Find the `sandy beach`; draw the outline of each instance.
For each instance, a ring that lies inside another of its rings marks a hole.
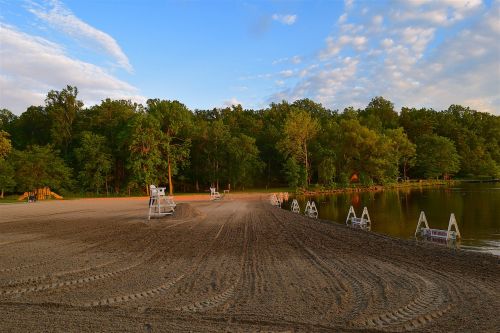
[[[498,257],[394,238],[308,218],[270,206],[267,194],[232,194],[219,201],[209,201],[207,196],[178,196],[176,214],[147,221],[148,198],[88,199],[0,205],[0,332],[218,332],[225,331],[248,332],[327,332],[336,331],[397,332],[404,331],[427,332],[496,332],[500,327],[500,262]]]

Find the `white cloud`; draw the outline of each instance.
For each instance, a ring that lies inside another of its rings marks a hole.
[[[347,9],[351,9],[353,7],[354,1],[355,0],[344,0],[345,8]]]
[[[293,56],[291,60],[292,63],[295,64],[300,64],[302,62],[302,58],[299,56]]]
[[[342,14],[339,18],[338,21],[339,25],[340,24],[344,23],[347,19],[348,15],[347,17],[347,13]]]
[[[42,38],[23,33],[8,25],[0,24],[0,42],[1,46],[0,51],[0,93],[2,105],[16,113],[22,113],[29,105],[43,105],[46,94],[51,89],[59,90],[68,85],[72,85],[78,87],[80,93],[79,97],[88,105],[98,103],[104,98],[129,99],[138,102],[145,102],[145,97],[138,95],[138,89],[127,83],[118,79],[107,72],[101,67],[72,58],[65,54],[64,49],[59,45]]]
[[[301,63],[302,62],[302,58],[300,56],[296,55],[290,58],[286,57],[277,59],[272,62],[272,65],[276,65],[282,63],[288,63],[288,62],[296,65]]]
[[[297,15],[285,14],[273,14],[272,17],[272,19],[285,25],[292,25],[296,22],[297,18]]]
[[[382,25],[383,21],[383,16],[379,15],[375,15],[377,16],[374,16],[372,20],[373,24],[378,26]]]
[[[386,39],[382,40],[382,43],[381,43],[384,48],[390,48],[393,44],[394,46],[394,42],[393,40],[389,38],[384,38]]]
[[[271,96],[270,101],[291,100],[307,97],[319,101],[328,107],[341,109],[346,106],[365,107],[372,97],[380,95],[394,102],[396,106],[427,107],[439,110],[447,109],[451,104],[459,104],[495,114],[500,115],[500,22],[500,0],[484,6],[480,1],[443,0],[439,2],[422,0],[409,3],[396,2],[394,8],[384,10],[374,5],[367,10],[374,15],[367,16],[351,11],[340,24],[340,30],[327,37],[324,48],[318,52],[318,64],[314,67],[295,71],[298,81],[287,82],[278,92]],[[416,19],[395,18],[394,13],[404,13],[411,7]],[[376,24],[384,25],[384,29],[371,29]],[[452,26],[461,19],[464,24]],[[388,15],[376,17],[382,11]]]
[[[51,1],[45,1],[43,5],[32,3],[28,10],[40,19],[44,21],[54,28],[70,36],[86,43],[98,50],[102,50],[106,53],[113,57],[119,66],[130,72],[134,71],[127,57],[115,39],[108,34],[93,27],[83,21],[77,17],[58,0]]]
[[[332,57],[336,55],[341,51],[344,46],[350,45],[354,48],[359,51],[364,50],[368,40],[365,36],[357,35],[359,36],[346,35],[342,35],[336,40],[331,36],[326,39],[326,43],[327,45],[325,49],[321,50],[319,56],[321,60],[325,60]]]
[[[232,98],[223,102],[224,107],[230,107],[239,105],[243,105],[242,104],[236,97],[232,97]]]
[[[411,0],[404,3],[408,6],[403,6],[398,10],[394,10],[394,18],[400,21],[426,22],[442,26],[447,26],[462,20],[472,14],[482,6],[482,0],[444,0],[438,1],[416,0]]]
[[[294,71],[289,69],[290,70],[284,70],[280,72],[280,75],[285,78],[288,78],[293,76],[294,75]]]

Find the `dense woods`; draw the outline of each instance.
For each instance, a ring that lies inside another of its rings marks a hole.
[[[251,187],[274,187],[278,186],[328,188],[344,187],[355,180],[363,185],[386,184],[412,178],[500,178],[500,117],[475,111],[459,105],[452,105],[446,110],[402,108],[398,114],[392,102],[377,96],[363,109],[330,110],[308,99],[271,104],[267,109],[247,110],[238,105],[227,108],[207,110],[190,110],[178,101],[151,99],[144,106],[127,101],[107,99],[87,109],[79,99],[77,87],[68,86],[60,91],[49,91],[44,106],[31,106],[18,117],[7,109],[0,110],[0,188],[3,192],[22,192],[45,186],[64,192],[107,194],[127,194],[145,192],[148,183],[167,185],[170,191],[206,191],[211,184],[223,189],[245,189]]]

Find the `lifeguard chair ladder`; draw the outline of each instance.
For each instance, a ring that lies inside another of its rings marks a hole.
[[[368,211],[367,207],[364,207],[361,217],[357,218],[353,206],[350,206],[350,207],[346,220],[346,224],[347,226],[356,227],[361,229],[370,230],[371,228],[371,220]]]

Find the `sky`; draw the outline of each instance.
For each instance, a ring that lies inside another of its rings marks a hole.
[[[374,96],[381,96],[393,102],[398,111],[402,106],[443,110],[455,103],[477,110],[500,115],[500,0],[439,0],[363,1],[359,0],[331,1],[276,1],[94,0],[0,0],[0,108],[6,108],[19,115],[32,105],[42,105],[49,90],[62,90],[67,85],[77,86],[81,100],[89,107],[106,98],[127,99],[143,104],[149,98],[178,100],[192,109],[209,109],[239,104],[246,108],[258,109],[267,107],[270,103],[309,98],[331,109],[342,111],[345,107],[364,108]]]

